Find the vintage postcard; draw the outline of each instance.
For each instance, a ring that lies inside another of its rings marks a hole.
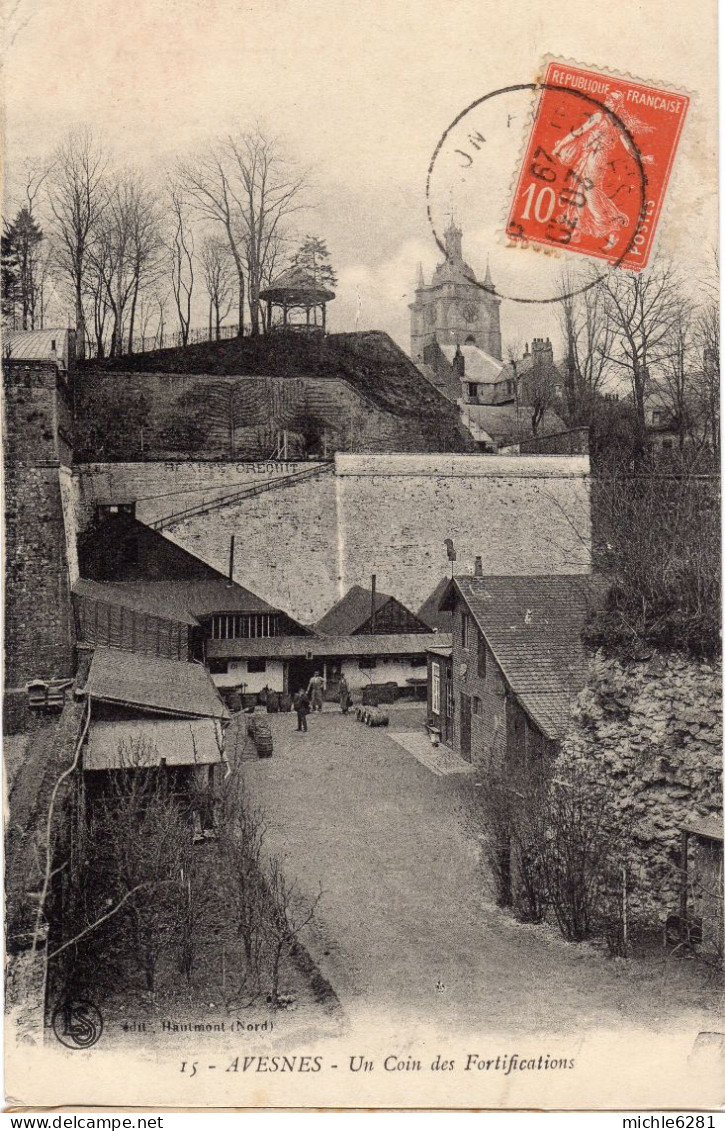
[[[6,1107],[509,1109],[717,1111],[725,1098],[720,570],[720,438],[716,12],[713,0],[607,4],[478,0],[138,0],[131,6],[107,0],[12,0],[5,13],[2,322],[4,494],[5,1098]]]

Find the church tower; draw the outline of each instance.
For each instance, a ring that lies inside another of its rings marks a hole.
[[[484,287],[493,287],[490,272],[487,268],[483,286],[479,285],[471,268],[463,259],[462,244],[462,231],[452,218],[444,234],[446,259],[435,268],[430,284],[426,284],[421,267],[419,267],[414,301],[409,307],[411,314],[411,355],[414,361],[423,361],[426,347],[434,343],[441,345],[453,345],[474,344],[492,357],[500,361],[502,356],[500,317],[501,300]]]

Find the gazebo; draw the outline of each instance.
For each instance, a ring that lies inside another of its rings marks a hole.
[[[260,292],[260,298],[267,303],[267,326],[272,329],[272,306],[282,307],[282,321],[278,328],[300,330],[321,330],[324,334],[326,326],[326,304],[335,298],[335,293],[321,285],[310,273],[299,267],[291,267],[280,275],[269,287]],[[305,310],[305,322],[295,321],[290,318],[290,312]],[[318,310],[321,310],[321,325],[318,321]]]

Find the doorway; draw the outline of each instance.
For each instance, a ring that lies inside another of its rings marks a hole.
[[[462,758],[471,763],[471,697],[461,692],[460,699],[460,753]]]

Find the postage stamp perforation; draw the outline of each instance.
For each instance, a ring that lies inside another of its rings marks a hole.
[[[691,97],[667,84],[654,85],[620,75],[610,68],[589,67],[548,54],[538,70],[540,89],[533,111],[532,123],[524,152],[520,158],[505,231],[507,246],[519,242],[526,248],[565,250],[614,266],[639,271],[648,265]]]

